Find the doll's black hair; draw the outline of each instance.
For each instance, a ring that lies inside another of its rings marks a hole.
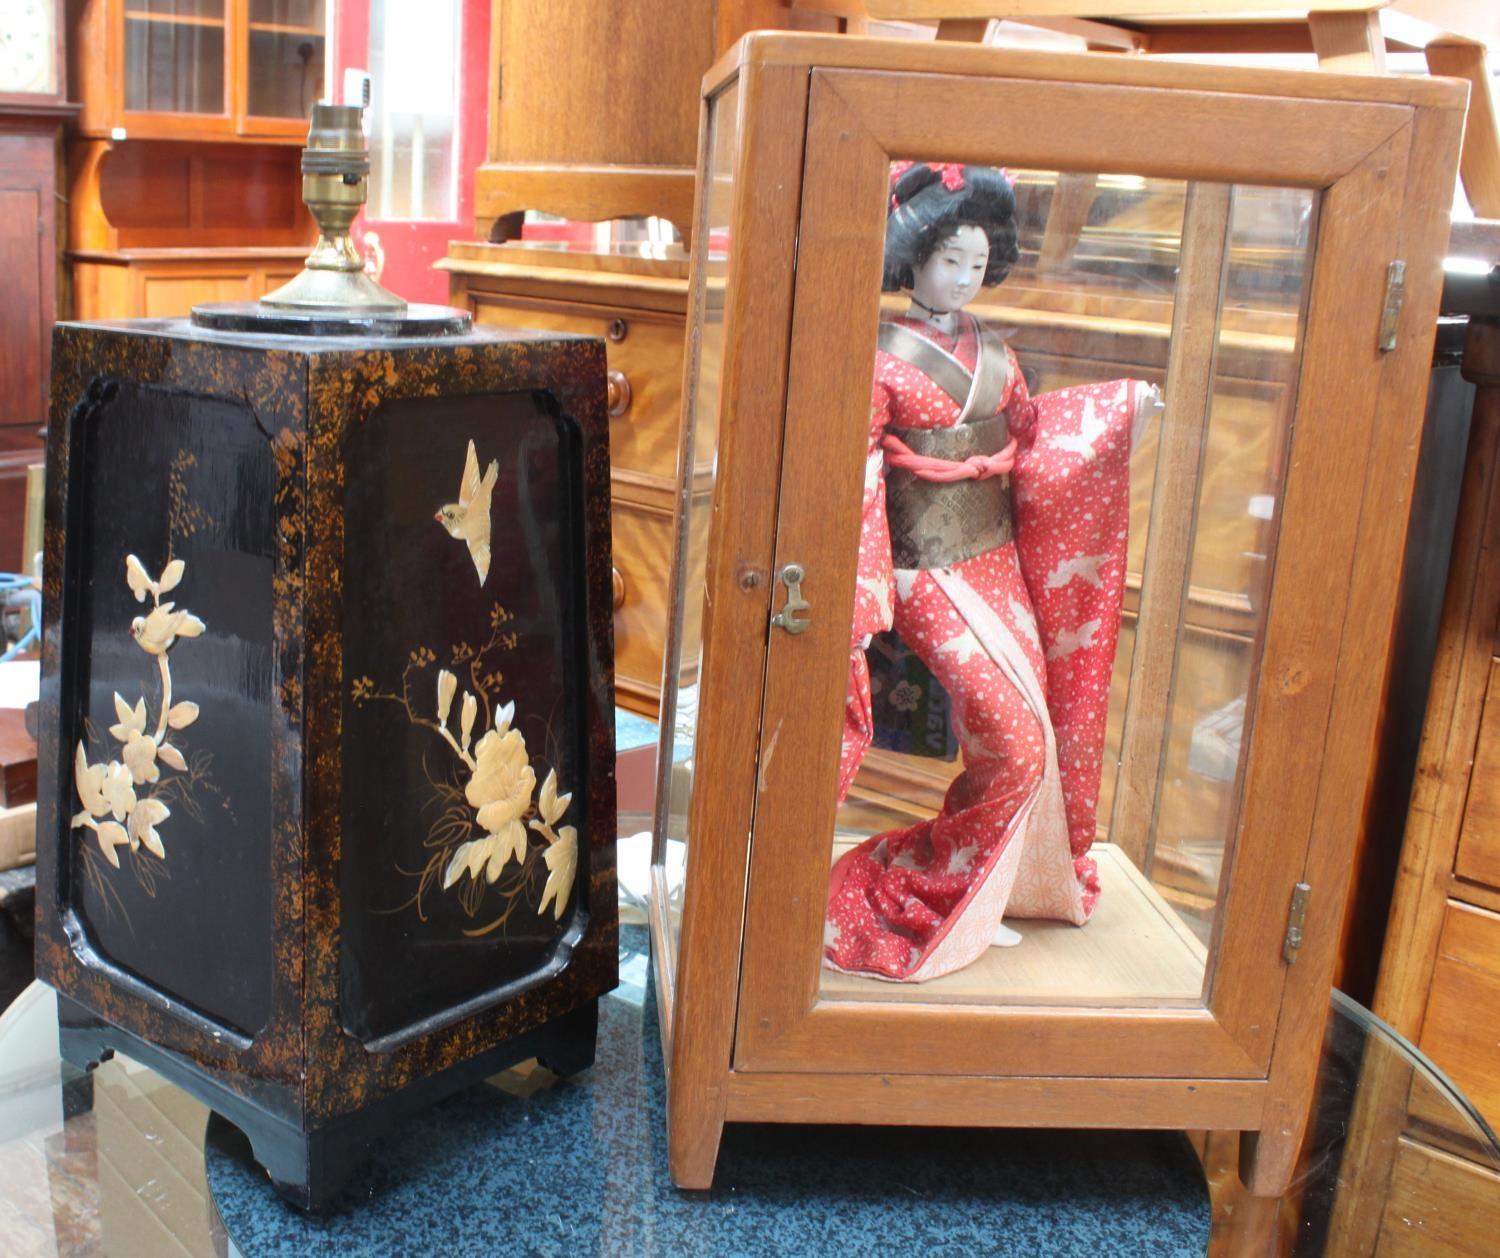
[[[988,287],[1002,282],[1019,256],[1014,195],[1009,181],[997,168],[973,165],[962,167],[964,187],[951,191],[943,182],[941,174],[924,163],[915,164],[900,176],[892,190],[894,209],[888,214],[882,291],[898,292],[914,286],[914,272],[963,226],[972,225],[984,231],[991,249],[982,285]]]

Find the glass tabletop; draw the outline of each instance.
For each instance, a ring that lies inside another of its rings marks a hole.
[[[1032,1252],[1027,1212],[1047,1227],[1051,1252],[1100,1253],[1099,1215],[1117,1236],[1179,1219],[1141,1253],[1199,1253],[1212,1232],[1211,1252],[1278,1235],[1281,1253],[1372,1253],[1397,1231],[1419,1230],[1430,1245],[1463,1224],[1434,1185],[1433,1165],[1500,1173],[1500,1145],[1478,1114],[1423,1057],[1368,1012],[1336,993],[1322,1060],[1319,1102],[1293,1193],[1279,1203],[1246,1200],[1234,1176],[1234,1139],[1194,1137],[1205,1171],[1171,1133],[965,1133],[863,1129],[856,1151],[846,1129],[730,1128],[714,1192],[692,1195],[673,1190],[665,1175],[660,1054],[643,929],[622,929],[622,987],[602,1003],[600,1062],[575,1082],[560,1081],[533,1063],[508,1071],[445,1103],[401,1138],[413,1147],[383,1151],[360,1191],[324,1219],[300,1215],[281,1202],[244,1152],[239,1134],[189,1095],[120,1055],[86,1076],[58,1060],[55,995],[33,983],[0,1018],[0,1251],[20,1255],[227,1255],[273,1253],[506,1253],[505,1230],[519,1226],[527,1253],[638,1253],[857,1252],[860,1236],[941,1235],[956,1244],[955,1215],[990,1252]],[[882,1168],[905,1178],[913,1161],[1009,1172],[1006,1157],[1069,1165],[1075,1179],[1051,1188],[1045,1176],[998,1205],[980,1179],[954,1184],[952,1167],[928,1168],[934,1182],[904,1192],[879,1185]],[[568,1145],[550,1146],[573,1187],[547,1210],[549,1169],[517,1154],[518,1131],[557,1119],[560,1096],[570,1104]],[[1071,1219],[1092,1237],[1073,1250],[1058,1245]],[[432,1199],[451,1189],[467,1209]],[[808,1179],[809,1159],[828,1173]]]

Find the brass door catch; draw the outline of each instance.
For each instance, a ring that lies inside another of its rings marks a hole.
[[[801,565],[793,563],[784,566],[777,576],[787,588],[787,600],[782,609],[771,618],[771,625],[794,635],[804,632],[810,625],[810,618],[799,618],[797,613],[810,610],[810,604],[802,598],[801,585],[806,575]]]

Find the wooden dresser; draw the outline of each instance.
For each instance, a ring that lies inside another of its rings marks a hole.
[[[198,302],[254,300],[297,274],[317,233],[301,202],[299,163],[308,112],[323,91],[325,0],[176,0],[169,6],[150,0],[78,0],[70,5],[71,80],[83,107],[68,146],[68,259],[72,289],[71,318],[91,320],[185,315]]]
[[[1468,454],[1418,765],[1373,1010],[1423,1051],[1464,1093],[1491,1126],[1500,1124],[1500,319],[1470,321],[1462,373],[1476,388]],[[1366,1062],[1345,1160],[1352,1170],[1335,1206],[1334,1235],[1345,1253],[1398,1252],[1400,1241],[1416,1238],[1425,1206],[1468,1217],[1465,1253],[1485,1253],[1500,1227],[1500,1174],[1453,1126],[1450,1106],[1435,1105],[1405,1070]]]
[[[298,274],[316,234],[300,198],[299,150],[289,145],[184,143],[152,140],[85,139],[70,144],[69,259],[72,283],[72,317],[82,320],[181,316],[201,302],[255,300]]]
[[[473,311],[475,322],[584,333],[605,339],[609,366],[613,516],[616,680],[616,703],[652,717],[657,713],[666,625],[687,292],[686,258],[678,253],[656,259],[602,254],[546,245],[452,242],[448,257],[438,264],[450,274],[450,304]]]

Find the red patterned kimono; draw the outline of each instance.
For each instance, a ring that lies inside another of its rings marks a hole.
[[[1121,381],[1072,387],[1031,398],[1012,353],[991,336],[989,353],[1005,356],[998,407],[1014,444],[977,474],[1012,464],[1013,540],[944,567],[895,568],[887,509],[887,471],[895,448],[887,429],[949,428],[979,419],[924,371],[884,348],[877,353],[840,782],[842,800],[872,739],[870,677],[863,649],[871,635],[893,626],[949,692],[964,765],[935,819],[869,838],[836,862],[831,879],[824,959],[834,968],[900,981],[923,981],[971,964],[991,943],[1004,914],[1085,923],[1099,894],[1096,866],[1087,854],[1094,836],[1103,740],[1124,582],[1132,426],[1155,396],[1145,382]],[[974,380],[983,337],[977,321],[960,311],[957,337],[944,338],[916,320],[894,320],[945,351]]]

